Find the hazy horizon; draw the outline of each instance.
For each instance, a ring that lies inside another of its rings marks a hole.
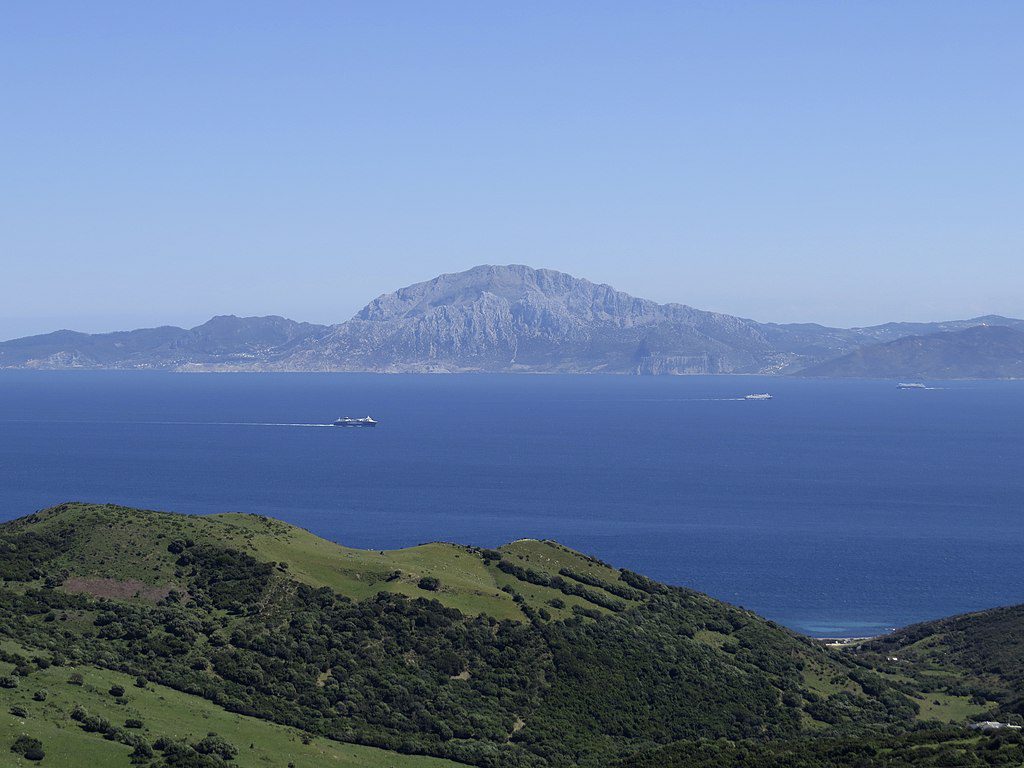
[[[216,314],[279,315],[316,323],[340,323],[382,292],[483,263],[520,263],[558,269],[637,296],[772,322],[810,322],[846,327],[904,320],[934,321],[993,314],[1024,317],[1024,145],[1024,101],[1016,97],[1024,56],[1019,40],[1024,5],[1009,3],[917,2],[849,5],[571,2],[506,6],[451,2],[437,4],[245,3],[142,5],[125,2],[23,4],[7,7],[0,37],[6,119],[0,125],[0,153],[6,182],[0,190],[0,339],[68,328],[92,332],[162,325],[193,326]]]
[[[280,312],[250,313],[223,311],[214,311],[204,314],[199,314],[180,322],[170,321],[162,321],[132,325],[110,325],[118,320],[116,316],[97,320],[93,319],[94,324],[77,327],[54,326],[38,331],[10,336],[0,335],[0,341],[4,341],[65,330],[89,333],[105,333],[168,326],[192,328],[202,324],[217,316],[232,315],[243,317],[276,315],[300,322],[306,322],[323,325],[332,325],[344,322],[350,319],[369,302],[381,294],[370,297],[343,317],[328,319],[312,319],[308,317],[286,315]],[[975,313],[944,317],[920,318],[892,318],[873,323],[841,326],[832,324],[831,327],[866,327],[891,322],[936,322],[971,319],[987,315],[1002,315],[998,312],[975,312]],[[827,326],[831,325],[812,319],[778,321],[737,313],[737,316],[765,323],[776,322],[815,323]],[[439,275],[432,275],[416,282],[423,282]],[[535,267],[533,268],[559,271],[551,267]],[[710,311],[718,311],[713,308],[703,307],[695,308]],[[667,303],[688,304],[684,301],[669,301]],[[0,330],[4,327],[4,319],[0,317]],[[646,299],[651,297],[632,295],[638,298]],[[407,286],[394,286],[394,291]],[[588,279],[585,275],[577,275],[573,276]],[[622,290],[619,286],[611,285],[617,290]]]

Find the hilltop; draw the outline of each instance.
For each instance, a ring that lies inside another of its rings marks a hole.
[[[482,766],[603,766],[668,744],[720,739],[788,743],[830,729],[912,728],[920,719],[955,720],[986,711],[953,691],[940,705],[926,705],[922,694],[858,661],[743,610],[687,589],[663,585],[548,541],[521,540],[493,550],[437,542],[389,552],[341,547],[281,521],[250,515],[189,516],[85,504],[66,504],[0,525],[0,640],[9,651],[0,678],[13,669],[21,676],[15,688],[0,688],[0,699],[24,710],[23,730],[94,742],[101,737],[67,719],[66,704],[28,700],[29,689],[66,685],[52,667],[71,665],[98,689],[114,679],[173,689],[175,706],[164,706],[125,685],[123,712],[145,708],[151,721],[174,723],[175,733],[114,730],[109,714],[95,728],[119,746],[125,765],[137,741],[184,734],[200,739],[210,729],[190,716],[187,698],[239,734],[266,720],[267,735],[253,738],[254,750],[273,750],[281,739],[298,738],[335,751],[347,743],[391,752],[395,765],[417,765],[406,756],[417,755]]]
[[[872,375],[869,367],[858,368],[856,361],[875,347],[909,337],[988,326],[1024,329],[1024,321],[994,316],[935,323],[892,323],[871,327],[843,329],[811,324],[769,324],[674,303],[661,304],[557,271],[517,265],[482,265],[459,273],[442,275],[377,297],[348,321],[332,325],[299,323],[279,317],[220,316],[192,329],[166,327],[102,334],[88,334],[66,331],[0,342],[0,368],[49,369],[128,369],[135,370],[609,373],[655,375],[718,374],[782,374],[814,370],[816,375]],[[1001,369],[998,358],[969,374],[983,377]],[[977,354],[1000,354],[1000,348],[984,344]],[[839,359],[835,374],[820,366]],[[1019,364],[1019,356],[1012,356],[1008,364]]]

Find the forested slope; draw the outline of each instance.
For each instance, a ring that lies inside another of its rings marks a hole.
[[[917,689],[849,654],[839,654],[748,612],[689,590],[666,586],[546,541],[521,540],[496,550],[434,543],[397,551],[364,551],[341,547],[278,521],[249,515],[185,516],[105,506],[66,504],[0,526],[0,634],[21,649],[6,660],[30,680],[48,664],[105,670],[196,697],[230,712],[282,725],[312,740],[328,740],[485,766],[599,766],[670,745],[723,739],[761,744],[797,739],[827,729],[909,728],[928,712],[948,720],[948,712],[929,710]]]

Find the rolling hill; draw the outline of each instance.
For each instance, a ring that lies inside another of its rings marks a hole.
[[[919,684],[946,685],[969,693],[975,700],[988,702],[992,719],[1020,721],[1024,716],[1024,606],[1010,606],[945,618],[904,628],[866,644],[858,649],[859,655],[887,673],[913,677]]]
[[[1009,606],[920,623],[877,638],[847,646],[843,654],[910,697],[917,704],[919,724],[906,728],[867,729],[853,732],[846,726],[827,728],[810,738],[804,735],[767,741],[716,742],[685,740],[627,755],[617,765],[621,768],[718,768],[722,766],[770,766],[774,768],[948,768],[952,766],[1024,766],[1024,616],[1024,606]],[[987,730],[964,726],[981,721],[998,725]]]
[[[188,516],[84,504],[66,504],[0,525],[0,703],[19,712],[0,734],[22,733],[62,751],[91,738],[77,767],[98,750],[128,759],[140,740],[167,748],[161,759],[174,766],[177,752],[191,754],[211,729],[239,750],[267,755],[296,740],[316,747],[297,756],[345,752],[351,744],[392,754],[394,766],[445,764],[412,761],[412,756],[483,766],[602,766],[669,745],[708,739],[760,744],[802,739],[825,729],[908,729],[922,718],[924,700],[916,689],[888,679],[869,666],[736,607],[614,567],[548,541],[521,540],[492,551],[440,542],[389,552],[344,548],[277,520],[248,515]],[[951,694],[945,706],[927,710],[928,719],[959,720],[986,708]],[[67,679],[81,673],[88,696],[67,693]],[[94,720],[75,720],[71,702],[80,702]],[[122,717],[148,723],[143,730],[117,726]],[[37,702],[27,692],[59,690]],[[108,682],[125,690],[101,696]]]

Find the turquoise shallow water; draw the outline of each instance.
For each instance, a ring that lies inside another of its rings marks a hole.
[[[924,392],[899,392],[893,382],[818,381],[741,377],[380,376],[349,374],[190,375],[104,372],[0,372],[0,518],[8,519],[69,498],[198,513],[234,510],[273,515],[350,545],[383,549],[439,539],[490,545],[521,537],[551,537],[612,562],[752,608],[799,631],[826,636],[864,636],[918,620],[1024,600],[1024,382],[950,382]],[[382,422],[372,431],[315,427],[342,415],[368,415]],[[769,402],[743,402],[742,394],[768,391],[776,396]]]

